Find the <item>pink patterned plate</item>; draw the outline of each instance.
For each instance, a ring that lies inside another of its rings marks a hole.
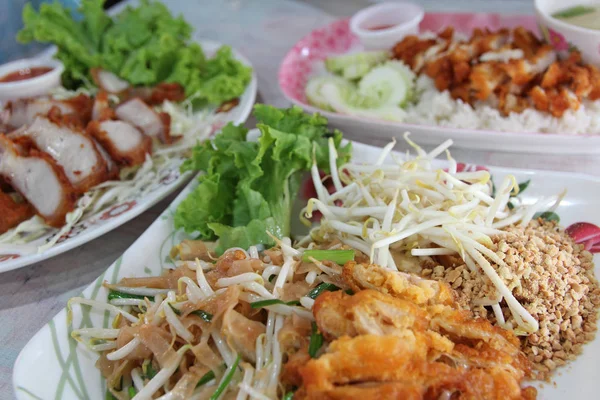
[[[299,41],[284,58],[279,70],[279,85],[287,99],[308,111],[319,112],[329,118],[331,124],[339,128],[350,138],[365,142],[365,134],[369,135],[368,141],[378,142],[400,136],[407,130],[418,136],[421,143],[436,145],[445,139],[452,138],[456,147],[493,151],[540,153],[561,155],[570,154],[581,154],[600,155],[600,135],[578,135],[558,133],[554,134],[507,132],[454,128],[431,125],[420,125],[365,118],[321,110],[308,104],[304,92],[309,76],[322,70],[322,61],[330,55],[346,53],[351,50],[360,50],[361,46],[357,37],[349,30],[349,19],[343,19],[334,22],[327,26],[313,31]],[[522,26],[534,32],[538,31],[534,16],[511,16],[495,14],[459,14],[427,13],[420,26],[421,31],[438,31],[447,26],[454,26],[458,31],[469,33],[476,27],[494,29]]]
[[[40,252],[39,247],[44,245],[49,239],[49,235],[44,236],[32,242],[22,245],[0,244],[0,273],[36,263],[70,250],[94,239],[114,229],[139,215],[179,188],[190,179],[191,173],[180,174],[179,165],[184,161],[183,157],[176,157],[167,165],[158,171],[159,177],[156,182],[134,194],[119,204],[113,205],[81,220],[59,238],[55,245]],[[257,82],[255,73],[245,92],[240,98],[240,102],[237,106],[222,114],[223,118],[213,124],[213,130],[217,130],[225,123],[230,121],[236,124],[243,123],[249,115],[255,100],[257,88]],[[217,50],[222,44],[207,40],[198,40],[207,53],[211,53]],[[252,65],[247,59],[234,50],[235,56],[247,65]]]

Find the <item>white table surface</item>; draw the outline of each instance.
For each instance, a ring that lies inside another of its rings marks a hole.
[[[19,352],[31,337],[61,309],[65,306],[67,300],[78,293],[104,271],[114,260],[118,258],[167,206],[175,198],[174,194],[137,218],[109,233],[70,252],[25,268],[0,274],[0,399],[14,399],[11,382],[13,365]],[[196,36],[231,44],[246,55],[255,66],[259,83],[259,100],[279,106],[289,105],[279,91],[276,78],[280,60],[295,42],[313,29],[326,24],[337,17],[350,15],[368,3],[367,1],[349,0],[292,2],[288,0],[226,0],[222,1],[180,0],[165,1],[175,13],[184,13],[185,17],[196,29]],[[421,4],[429,11],[500,12],[509,14],[532,13],[532,0],[420,0]]]

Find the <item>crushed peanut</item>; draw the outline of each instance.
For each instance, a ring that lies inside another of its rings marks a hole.
[[[522,349],[534,365],[539,379],[547,379],[553,370],[573,359],[582,352],[582,346],[594,338],[597,327],[598,309],[600,305],[600,288],[594,274],[593,255],[577,244],[553,222],[538,220],[532,222],[526,227],[510,227],[506,229],[509,234],[493,238],[494,244],[492,249],[507,264],[508,268],[493,265],[498,274],[524,307],[539,323],[539,331],[522,338]],[[479,271],[473,273],[464,263],[437,258],[424,261],[421,273],[424,277],[445,281],[455,289],[461,306],[469,308],[477,315],[487,318],[496,323],[496,319],[490,307],[486,307],[490,302],[485,303],[485,298],[493,298],[496,291],[489,279]],[[517,327],[516,323],[504,301],[501,305],[507,327]]]

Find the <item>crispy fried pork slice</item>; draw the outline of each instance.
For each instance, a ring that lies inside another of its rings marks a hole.
[[[118,179],[119,175],[119,168],[115,162],[104,148],[96,139],[92,138],[96,148],[102,157],[106,164],[107,176],[107,180]]]
[[[152,142],[151,138],[145,135],[132,125],[126,122],[120,121],[107,120],[103,121],[91,121],[88,125],[87,132],[96,139],[109,154],[119,165],[130,166],[139,165],[145,161],[146,154],[152,154]]]
[[[170,130],[170,116],[165,113],[158,113],[148,106],[144,101],[139,98],[134,98],[118,105],[115,111],[117,118],[129,123],[137,127],[145,134],[151,137],[155,137],[159,139],[164,143],[171,143]]]
[[[63,225],[65,221],[65,215],[74,208],[76,197],[71,185],[61,169],[48,155],[33,150],[29,156],[20,155],[15,145],[5,135],[0,135],[0,175],[31,204],[36,211],[49,225],[58,227]]]
[[[185,100],[185,90],[179,83],[170,83],[162,82],[153,87],[134,87],[129,89],[125,95],[124,100],[135,98],[139,98],[149,105],[157,105],[162,103],[165,101],[180,102]]]
[[[63,170],[76,191],[83,192],[108,179],[108,168],[104,159],[98,150],[93,140],[82,132],[67,126],[57,124],[44,117],[35,117],[33,123],[8,135],[12,139],[26,138],[31,141],[35,148],[50,155]]]
[[[32,99],[26,99],[10,102],[4,107],[7,112],[3,123],[15,129],[27,124],[31,124],[38,115],[46,115],[53,107],[57,107],[62,113],[71,115],[79,120],[81,125],[85,126],[91,117],[92,105],[92,100],[87,96],[82,94],[66,100],[57,100],[47,97],[43,97]]]
[[[101,121],[106,120],[113,119],[116,117],[113,109],[111,108],[107,91],[100,90],[97,94],[94,100],[91,116],[92,120],[97,120]]]
[[[0,190],[0,234],[16,226],[22,222],[30,218],[34,215],[34,210],[27,202],[17,202],[13,197],[6,193]]]
[[[505,369],[501,363],[487,369],[451,365],[451,360],[442,358],[430,362],[430,339],[427,334],[407,332],[405,336],[389,335],[363,335],[352,338],[343,337],[331,343],[326,352],[317,359],[312,359],[299,369],[303,384],[293,397],[297,399],[399,399],[491,399],[500,400],[535,399],[537,391],[533,388],[521,388],[520,379]]]
[[[442,304],[451,305],[455,304],[454,295],[453,291],[446,283],[424,279],[416,275],[386,269],[375,265],[361,264],[350,261],[344,267],[342,274],[344,281],[356,292],[363,289],[371,289],[386,293],[398,298],[408,300],[417,304]]]

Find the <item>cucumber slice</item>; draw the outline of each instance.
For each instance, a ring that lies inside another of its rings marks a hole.
[[[341,86],[332,81],[321,84],[320,93],[323,98],[327,99],[329,106],[338,112],[368,118],[375,118],[394,121],[403,121],[405,117],[405,111],[396,106],[388,104],[371,108],[366,108],[358,107],[354,104],[360,96],[356,91],[349,91],[348,86]]]
[[[380,105],[386,104],[388,105],[401,106],[407,104],[412,94],[414,83],[414,74],[407,69],[401,62],[395,61],[390,61],[374,68],[359,81],[358,86],[358,92],[363,96],[376,99]]]
[[[346,79],[354,80],[363,77],[374,66],[383,62],[390,57],[389,52],[385,51],[372,51],[370,52],[365,52],[349,54],[338,56],[330,57],[325,60],[325,66],[328,71],[342,76]]]
[[[340,77],[329,75],[324,75],[311,78],[308,82],[305,89],[305,94],[309,104],[322,109],[330,111],[335,111],[330,105],[328,99],[323,96],[321,92],[322,86],[326,83],[332,83],[346,89],[340,89],[349,92],[355,90],[354,85]]]

